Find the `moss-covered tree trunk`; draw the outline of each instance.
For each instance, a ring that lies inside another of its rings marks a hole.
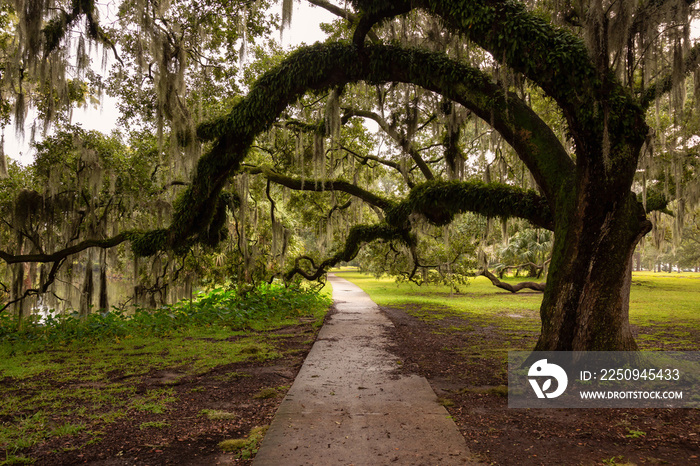
[[[536,350],[545,351],[555,350],[562,351],[588,350],[625,351],[637,348],[629,326],[629,302],[633,256],[637,244],[651,228],[642,206],[627,188],[625,194],[618,194],[602,185],[591,184],[587,186],[569,195],[565,207],[557,215],[553,256],[541,309],[542,328]]]

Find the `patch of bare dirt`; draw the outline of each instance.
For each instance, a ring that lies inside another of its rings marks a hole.
[[[457,424],[472,451],[487,465],[611,465],[615,464],[658,465],[700,465],[700,410],[680,409],[529,410],[507,408],[505,361],[495,352],[488,350],[504,345],[504,335],[495,327],[454,314],[424,320],[411,316],[401,309],[383,308],[396,327],[389,335],[393,343],[391,350],[401,362],[401,371],[425,376]],[[133,413],[108,425],[101,434],[101,441],[67,452],[63,448],[83,444],[91,437],[87,434],[50,440],[26,453],[43,466],[88,464],[104,466],[139,465],[245,465],[251,462],[220,451],[218,443],[226,439],[245,437],[253,427],[269,424],[286,391],[283,387],[291,385],[309,350],[317,332],[309,322],[270,332],[269,337],[283,357],[260,363],[247,362],[219,367],[205,374],[183,377],[177,368],[152,373],[140,379],[139,391],[161,387],[173,387],[179,401],[170,405],[172,409],[162,414]],[[211,420],[201,414],[204,409],[236,413],[235,419]],[[522,338],[526,346],[534,346],[536,336],[525,331],[507,338]],[[168,427],[140,429],[142,422],[165,421]],[[270,398],[257,396],[264,388],[278,388],[278,395]],[[119,380],[120,374],[115,372],[112,377]]]
[[[400,309],[382,308],[395,325],[392,350],[402,362],[402,371],[416,373],[426,377],[457,424],[471,450],[487,464],[502,465],[609,465],[617,464],[656,465],[700,465],[700,409],[508,409],[507,404],[507,377],[505,361],[482,348],[496,348],[503,344],[503,335],[492,328],[484,327],[466,317],[451,315],[442,320],[423,320],[412,316]],[[535,335],[523,331],[520,337],[534,347]]]
[[[312,321],[308,320],[299,324],[267,333],[259,332],[262,337],[267,336],[282,356],[273,360],[258,363],[249,361],[218,367],[209,372],[195,376],[185,376],[176,369],[156,371],[139,378],[136,393],[158,388],[172,388],[178,401],[168,405],[171,409],[161,414],[129,411],[128,415],[108,424],[100,434],[101,441],[89,444],[92,435],[80,434],[69,437],[54,438],[25,452],[26,456],[37,458],[36,464],[44,466],[86,464],[106,466],[137,465],[179,465],[202,466],[234,464],[243,466],[252,462],[248,459],[237,459],[235,454],[221,452],[218,443],[224,440],[246,437],[252,428],[269,424],[310,349],[317,333]],[[233,419],[212,420],[202,414],[203,410],[213,410],[236,414]],[[142,427],[146,422],[165,422],[165,427]],[[125,378],[115,371],[111,379]],[[259,395],[263,389],[268,389],[266,396]]]

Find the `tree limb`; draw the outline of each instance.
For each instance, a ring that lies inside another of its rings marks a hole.
[[[429,167],[415,148],[412,142],[404,135],[402,135],[383,118],[375,112],[358,109],[348,108],[344,107],[345,116],[357,116],[373,120],[381,127],[383,131],[393,139],[414,161],[421,171],[426,180],[430,180],[434,179],[434,175]]]
[[[495,286],[508,291],[512,293],[515,293],[524,289],[529,289],[542,292],[545,290],[546,282],[522,282],[514,285],[504,282],[500,280],[485,268],[477,274],[484,276],[490,280],[494,286]]]
[[[317,268],[312,258],[306,256],[302,256],[295,261],[295,267],[284,274],[285,281],[291,281],[297,273],[308,280],[316,280],[324,274],[329,268],[334,266],[341,262],[345,262],[350,261],[355,258],[362,247],[369,242],[381,239],[388,241],[395,240],[400,240],[406,242],[410,241],[408,233],[406,230],[397,229],[387,224],[377,224],[373,225],[357,225],[352,227],[342,248],[337,251],[334,255],[320,263]],[[307,259],[315,270],[308,271],[300,267],[299,259]]]
[[[246,167],[242,170],[250,174],[261,174],[268,180],[295,190],[320,192],[329,191],[341,191],[352,195],[366,202],[383,210],[391,208],[394,204],[390,201],[378,195],[363,189],[347,181],[339,179],[333,180],[303,180],[280,174],[264,167]]]
[[[0,250],[0,259],[4,260],[7,264],[35,262],[44,263],[53,262],[55,263],[64,259],[71,255],[75,254],[91,247],[110,248],[118,245],[130,239],[132,232],[123,232],[113,237],[102,240],[92,239],[83,241],[75,245],[63,249],[50,254],[21,254],[15,255]]]
[[[552,213],[546,200],[533,191],[497,183],[484,183],[480,181],[444,181],[434,180],[417,186],[410,192],[407,198],[387,213],[387,220],[390,224],[398,226],[407,221],[411,213],[422,214],[427,220],[436,225],[445,225],[451,222],[455,215],[468,211],[491,217],[514,217],[526,219],[535,225],[553,231],[554,223]]]

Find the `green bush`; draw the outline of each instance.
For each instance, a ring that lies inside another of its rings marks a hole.
[[[192,301],[184,300],[173,305],[155,309],[137,309],[130,315],[122,309],[115,309],[111,312],[91,314],[81,319],[76,312],[63,315],[49,315],[42,324],[34,321],[25,322],[20,330],[15,316],[0,315],[0,343],[34,343],[51,345],[74,341],[93,341],[139,335],[143,336],[152,335],[163,336],[181,329],[205,326],[216,326],[239,330],[264,323],[268,324],[305,315],[309,315],[330,305],[330,299],[314,290],[297,285],[287,287],[277,284],[262,284],[253,290],[240,293],[233,287],[225,286],[199,293]]]

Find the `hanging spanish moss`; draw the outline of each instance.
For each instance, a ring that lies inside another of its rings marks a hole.
[[[314,176],[317,189],[319,179],[322,185],[322,190],[324,187],[324,182],[326,178],[326,166],[325,143],[325,139],[323,135],[315,131],[313,142],[313,158]]]
[[[4,143],[5,145],[4,136],[4,130],[0,140],[0,180],[8,177],[9,175],[6,155],[4,151]]]
[[[247,231],[247,226],[250,218],[253,213],[249,201],[250,196],[249,185],[249,179],[247,174],[243,173],[236,176],[236,190],[240,199],[238,225],[238,247],[243,259],[245,274],[249,270],[248,268],[251,263],[251,256],[249,246]]]
[[[79,315],[83,318],[87,317],[90,313],[93,305],[94,288],[93,269],[93,255],[92,248],[87,250],[85,264],[83,284],[82,284],[79,308]]]
[[[325,129],[326,136],[330,137],[331,147],[334,147],[339,137],[341,125],[340,110],[340,94],[341,92],[339,88],[334,88],[330,93],[327,101],[324,115]]]
[[[283,0],[282,9],[282,31],[286,30],[291,24],[293,12],[294,0]]]

